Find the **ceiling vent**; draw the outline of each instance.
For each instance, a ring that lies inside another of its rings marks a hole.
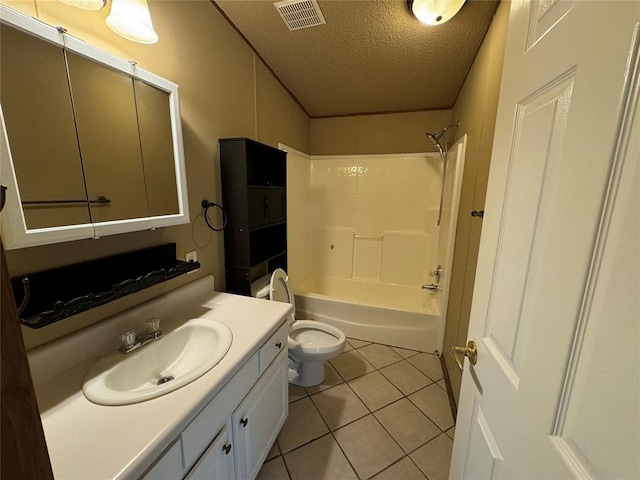
[[[290,31],[302,29],[321,25],[326,23],[325,19],[316,0],[286,0],[274,3],[274,5],[283,19]]]

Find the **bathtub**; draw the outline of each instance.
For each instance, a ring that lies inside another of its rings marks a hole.
[[[360,280],[325,277],[306,278],[295,290],[296,318],[321,321],[340,328],[348,337],[433,353],[440,353],[444,332],[444,322],[440,313],[439,301],[441,293],[434,294],[420,288]]]

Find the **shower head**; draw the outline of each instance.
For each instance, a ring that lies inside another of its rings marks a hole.
[[[444,159],[444,157],[445,153],[441,144],[440,143],[439,138],[438,136],[431,133],[426,133],[427,138],[432,142],[439,152],[442,158]]]
[[[439,146],[439,136],[438,136],[435,134],[434,134],[427,132],[426,135],[429,140],[436,146]]]
[[[459,126],[459,122],[457,122],[444,127],[442,130],[435,134],[427,132],[426,135],[427,137],[433,144],[438,150],[442,158],[445,160],[446,150],[448,150],[447,141],[445,134],[449,128]],[[444,137],[445,146],[443,147],[440,142],[440,139]]]

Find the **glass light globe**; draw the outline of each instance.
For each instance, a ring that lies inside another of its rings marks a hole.
[[[150,14],[146,0],[112,0],[112,7],[109,15],[105,20],[108,27],[116,33],[126,38],[135,42],[147,44],[152,44],[158,42],[158,36],[153,27]]]
[[[105,6],[105,0],[58,0],[62,3],[82,9],[87,10],[92,10],[94,11],[99,10]]]
[[[439,25],[448,21],[461,9],[466,0],[413,0],[411,8],[414,15],[423,23],[430,25]]]

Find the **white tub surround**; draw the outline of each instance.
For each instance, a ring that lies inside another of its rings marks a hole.
[[[233,454],[226,459],[235,458],[238,478],[252,478],[257,472],[253,465],[262,461],[271,445],[262,444],[245,432],[238,425],[247,415],[264,410],[280,415],[269,436],[274,439],[286,415],[286,348],[277,350],[276,343],[286,341],[285,319],[291,314],[291,305],[213,292],[213,277],[207,277],[67,337],[28,353],[48,448],[55,478],[64,479],[111,479],[158,478],[177,478],[222,468],[233,474],[234,462],[215,463],[223,447],[230,445],[233,431],[235,444]],[[97,357],[117,347],[117,334],[132,328],[142,329],[145,320],[154,316],[162,318],[161,329],[169,331],[190,318],[214,319],[226,324],[232,330],[233,340],[228,353],[212,370],[180,389],[149,401],[125,406],[102,406],[89,402],[82,393],[82,379]],[[277,401],[282,394],[285,406],[273,400],[263,403],[264,392],[274,392]],[[246,450],[236,457],[238,447]]]
[[[328,277],[316,277],[305,280],[295,293],[297,316],[327,323],[338,328],[350,337],[426,352],[439,352],[441,348],[441,337],[444,326],[440,315],[437,295],[418,287],[414,287],[357,280]]]
[[[443,158],[437,153],[380,155],[330,156],[310,156],[310,190],[299,198],[289,197],[289,203],[308,201],[307,218],[304,224],[308,230],[307,252],[295,258],[303,265],[291,265],[296,271],[308,273],[306,277],[297,280],[294,288],[299,316],[328,323],[337,327],[350,337],[427,352],[438,353],[443,351],[444,331],[452,267],[453,248],[464,164],[466,135],[449,149],[446,164],[446,183],[442,184]],[[442,222],[436,224],[442,192]],[[440,270],[442,275],[435,277],[434,270]]]

